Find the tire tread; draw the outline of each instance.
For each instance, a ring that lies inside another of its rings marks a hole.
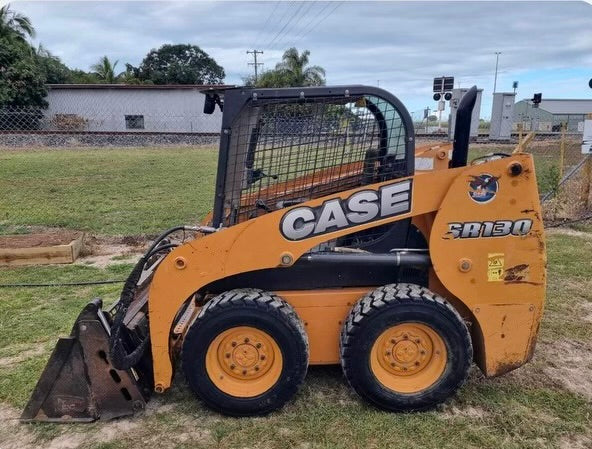
[[[381,286],[361,298],[352,309],[342,327],[340,338],[340,353],[343,372],[348,384],[360,395],[366,397],[354,380],[353,370],[357,368],[360,362],[359,358],[349,350],[357,339],[366,338],[361,331],[363,322],[381,313],[386,309],[398,305],[414,303],[423,303],[448,316],[452,315],[458,323],[457,327],[462,336],[463,343],[467,349],[468,356],[462,368],[462,373],[454,384],[447,387],[445,391],[438,391],[438,397],[448,397],[464,384],[468,376],[473,356],[471,336],[463,319],[456,309],[442,297],[426,288],[415,284],[401,283]],[[443,401],[435,399],[426,405],[415,406],[410,394],[410,400],[405,404],[390,409],[397,411],[423,410]]]
[[[263,410],[255,411],[254,413],[234,412],[228,409],[222,409],[214,404],[208,402],[209,406],[229,415],[240,416],[266,414],[284,405],[299,389],[303,383],[308,365],[309,344],[307,335],[301,320],[294,310],[286,301],[276,294],[253,288],[235,289],[224,292],[213,298],[204,305],[191,325],[185,337],[185,342],[193,342],[200,327],[200,323],[232,308],[249,308],[273,316],[277,321],[285,324],[304,344],[305,357],[302,361],[299,357],[299,365],[293,370],[304,375],[290,375],[291,381],[285,384],[282,391],[280,400],[271,404]],[[184,356],[186,351],[191,349],[184,342],[181,352],[181,361],[190,360]],[[195,390],[196,395],[200,396]]]

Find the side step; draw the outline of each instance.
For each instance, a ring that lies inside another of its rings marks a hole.
[[[96,299],[85,306],[75,322],[70,337],[60,338],[20,418],[24,422],[38,421],[49,422],[91,422],[99,419],[104,420],[130,415],[145,408],[147,397],[144,397],[138,376],[134,370],[122,371],[115,369],[111,364],[109,356],[109,325],[102,311],[102,300]]]

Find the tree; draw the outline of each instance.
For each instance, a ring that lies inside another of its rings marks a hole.
[[[7,4],[0,8],[0,37],[4,37],[24,41],[29,37],[35,37],[35,31],[29,18],[21,14],[15,12],[10,9],[10,4]]]
[[[91,66],[91,70],[96,76],[99,80],[105,83],[113,84],[117,81],[117,77],[115,74],[115,69],[119,61],[112,62],[107,56],[103,56],[97,63]]]
[[[26,42],[20,41],[14,41],[7,37],[0,37],[0,107],[7,106],[27,106],[46,107],[47,103],[44,98],[47,93],[44,83],[46,79],[45,74],[32,53],[30,47]]]
[[[35,52],[37,58],[37,62],[45,74],[47,84],[63,84],[72,82],[72,74],[69,68],[61,62],[59,58],[53,55],[45,48],[40,44]]]
[[[257,87],[291,87],[314,86],[324,85],[326,72],[321,66],[308,66],[309,62],[310,51],[306,50],[300,54],[296,48],[292,47],[284,52],[281,63],[276,64],[275,69],[264,72],[258,79],[256,83]],[[246,84],[255,84],[252,79],[248,79]]]
[[[47,78],[47,72],[42,60],[26,39],[34,36],[34,30],[28,18],[11,10],[8,4],[0,9],[0,129],[35,129],[39,127],[39,121],[43,114],[41,110],[47,107],[46,95],[48,90],[45,85]]]
[[[155,84],[217,84],[222,82],[225,76],[224,69],[212,58],[198,46],[186,44],[180,44],[174,45],[166,44],[157,49],[152,49],[143,60],[138,69],[138,76],[143,81],[151,81]]]
[[[317,86],[325,84],[325,70],[319,66],[307,66],[309,62],[310,51],[306,50],[299,54],[297,49],[293,47],[285,51],[282,58],[282,62],[277,65],[276,69],[288,74],[295,86]]]
[[[126,70],[118,75],[118,79],[125,84],[134,84],[134,85],[151,83],[151,81],[142,82],[139,77],[139,69],[135,67],[128,63],[125,63]]]
[[[71,78],[71,82],[77,84],[95,84],[99,82],[98,78],[97,78],[96,74],[87,72],[83,70],[79,69],[71,69],[70,72]]]
[[[47,91],[45,84],[46,77],[30,47],[26,41],[13,39],[6,36],[0,38],[0,130],[11,129],[37,129],[39,125],[39,120],[43,115],[40,109],[48,107],[45,98]]]

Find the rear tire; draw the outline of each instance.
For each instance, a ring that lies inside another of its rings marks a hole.
[[[441,297],[425,288],[414,284],[394,284],[381,287],[369,293],[354,306],[343,326],[341,336],[341,362],[344,374],[350,385],[359,395],[380,408],[391,411],[403,411],[424,410],[444,401],[453,394],[466,381],[472,360],[472,345],[468,329],[458,312]]]
[[[305,377],[308,365],[308,343],[303,324],[290,305],[276,295],[256,289],[236,289],[221,294],[209,301],[202,309],[185,336],[181,355],[183,369],[188,383],[193,392],[211,408],[227,415],[238,416],[263,415],[281,407],[297,392]]]

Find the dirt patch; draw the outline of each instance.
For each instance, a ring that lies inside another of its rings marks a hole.
[[[579,435],[575,436],[571,435],[560,439],[559,446],[562,449],[588,449],[592,447],[592,438],[588,436],[584,435]]]
[[[147,245],[147,240],[140,237],[107,237],[87,236],[81,256],[76,262],[76,264],[91,265],[96,267],[103,268],[116,262],[123,263],[133,263],[137,261]]]
[[[18,420],[20,413],[17,409],[0,404],[0,448],[5,449],[25,449],[38,447],[35,443],[35,436],[24,426],[22,426]]]
[[[146,249],[151,239],[143,236],[130,236],[118,237],[106,236],[86,235],[83,255],[91,255],[112,254],[115,252],[122,250],[128,250],[132,252],[141,252]]]
[[[584,302],[586,303],[581,303],[580,306],[582,310],[583,313],[581,315],[583,320],[589,323],[592,323],[592,302]]]
[[[455,406],[451,406],[444,410],[444,418],[451,418],[460,417],[467,418],[475,420],[481,420],[488,416],[488,412],[480,407],[471,406],[459,407]]]
[[[4,357],[0,358],[0,368],[6,368],[25,361],[31,358],[42,355],[46,353],[46,348],[44,344],[40,344],[36,346],[22,351],[17,355],[8,357]]]
[[[549,235],[557,234],[580,237],[587,240],[592,242],[592,233],[588,232],[578,231],[573,229],[567,228],[557,227],[559,228],[550,228],[545,231]]]
[[[0,248],[9,249],[43,247],[63,245],[69,244],[83,233],[75,231],[56,231],[32,234],[12,235],[0,236]]]
[[[87,438],[84,434],[78,433],[65,433],[55,438],[48,444],[43,446],[48,449],[76,449],[83,445],[82,444],[86,442]]]
[[[545,346],[544,354],[546,365],[543,371],[548,375],[556,379],[567,389],[573,392],[584,396],[592,400],[592,344],[578,341],[562,340],[557,340],[552,343]]]
[[[101,268],[104,268],[115,263],[135,263],[140,257],[143,252],[141,248],[125,245],[95,245],[91,251],[92,253],[79,258],[74,264],[90,265]]]
[[[90,444],[107,443],[120,438],[125,438],[136,430],[144,429],[139,421],[122,420],[109,422],[97,425],[82,425],[83,432],[76,430],[71,425],[61,425],[56,427],[57,435],[51,438],[36,436],[36,430],[44,430],[34,428],[35,424],[24,424],[19,421],[20,411],[0,403],[0,449],[36,449],[42,447],[48,449],[76,449],[82,447],[86,447]]]
[[[99,442],[109,442],[119,438],[123,435],[138,429],[146,429],[142,424],[139,417],[134,419],[136,420],[125,419],[117,421],[113,421],[106,423],[99,428],[94,438]]]

